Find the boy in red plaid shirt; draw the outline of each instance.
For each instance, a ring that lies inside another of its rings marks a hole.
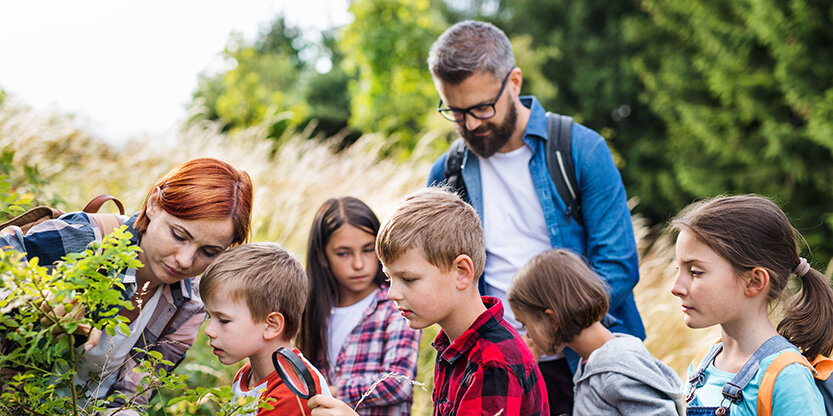
[[[406,197],[388,217],[377,236],[376,251],[390,280],[388,298],[395,302],[411,328],[421,329],[437,323],[442,329],[432,345],[438,350],[434,373],[434,415],[549,415],[545,384],[535,359],[520,336],[509,323],[503,320],[503,306],[498,299],[479,295],[477,281],[483,270],[485,259],[482,226],[475,210],[455,194],[436,188],[427,188]],[[309,401],[313,416],[353,414],[349,407],[334,399],[317,396]]]

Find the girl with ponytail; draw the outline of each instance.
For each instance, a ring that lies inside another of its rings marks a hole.
[[[676,261],[679,268],[671,293],[681,299],[685,323],[689,328],[703,328],[720,324],[722,337],[702,359],[695,359],[689,367],[687,406],[687,415],[756,415],[760,412],[775,415],[825,415],[824,403],[813,379],[815,370],[802,359],[786,366],[775,375],[770,397],[757,397],[764,394],[768,367],[782,354],[799,354],[814,362],[818,356],[830,354],[833,343],[833,292],[826,277],[812,267],[799,255],[798,234],[782,211],[771,201],[760,196],[748,195],[715,198],[690,205],[672,221],[671,228],[677,232]],[[784,317],[775,328],[769,318],[770,306],[780,301],[784,290],[792,277],[799,279],[800,291],[788,300]]]

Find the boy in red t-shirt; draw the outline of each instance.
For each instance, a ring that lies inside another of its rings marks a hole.
[[[316,380],[316,390],[329,396],[329,390],[325,380],[315,367],[307,361],[297,349],[292,349],[291,340],[297,333],[308,290],[307,278],[299,261],[275,243],[252,243],[234,247],[220,255],[205,271],[200,281],[200,291],[210,320],[204,331],[221,363],[231,365],[245,358],[250,360],[238,371],[233,383],[233,392],[238,397],[256,397],[270,404],[274,409],[262,407],[255,416],[288,415],[310,415],[306,401],[293,394],[283,382],[273,367],[272,353],[282,347],[289,348],[302,359]]]

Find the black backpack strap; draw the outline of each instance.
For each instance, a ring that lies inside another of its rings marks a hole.
[[[462,171],[466,161],[466,146],[462,138],[459,138],[450,145],[444,168],[444,173],[445,183],[453,188],[456,193],[464,200],[467,200],[467,190],[463,180]]]
[[[546,159],[550,175],[560,196],[567,206],[567,215],[583,225],[581,211],[580,190],[577,183],[571,150],[571,145],[573,121],[572,117],[547,112],[547,126],[548,138],[546,146]]]

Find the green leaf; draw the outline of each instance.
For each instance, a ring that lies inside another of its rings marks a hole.
[[[130,330],[127,324],[123,322],[119,322],[118,325],[119,330],[124,334],[129,336],[130,332]]]

